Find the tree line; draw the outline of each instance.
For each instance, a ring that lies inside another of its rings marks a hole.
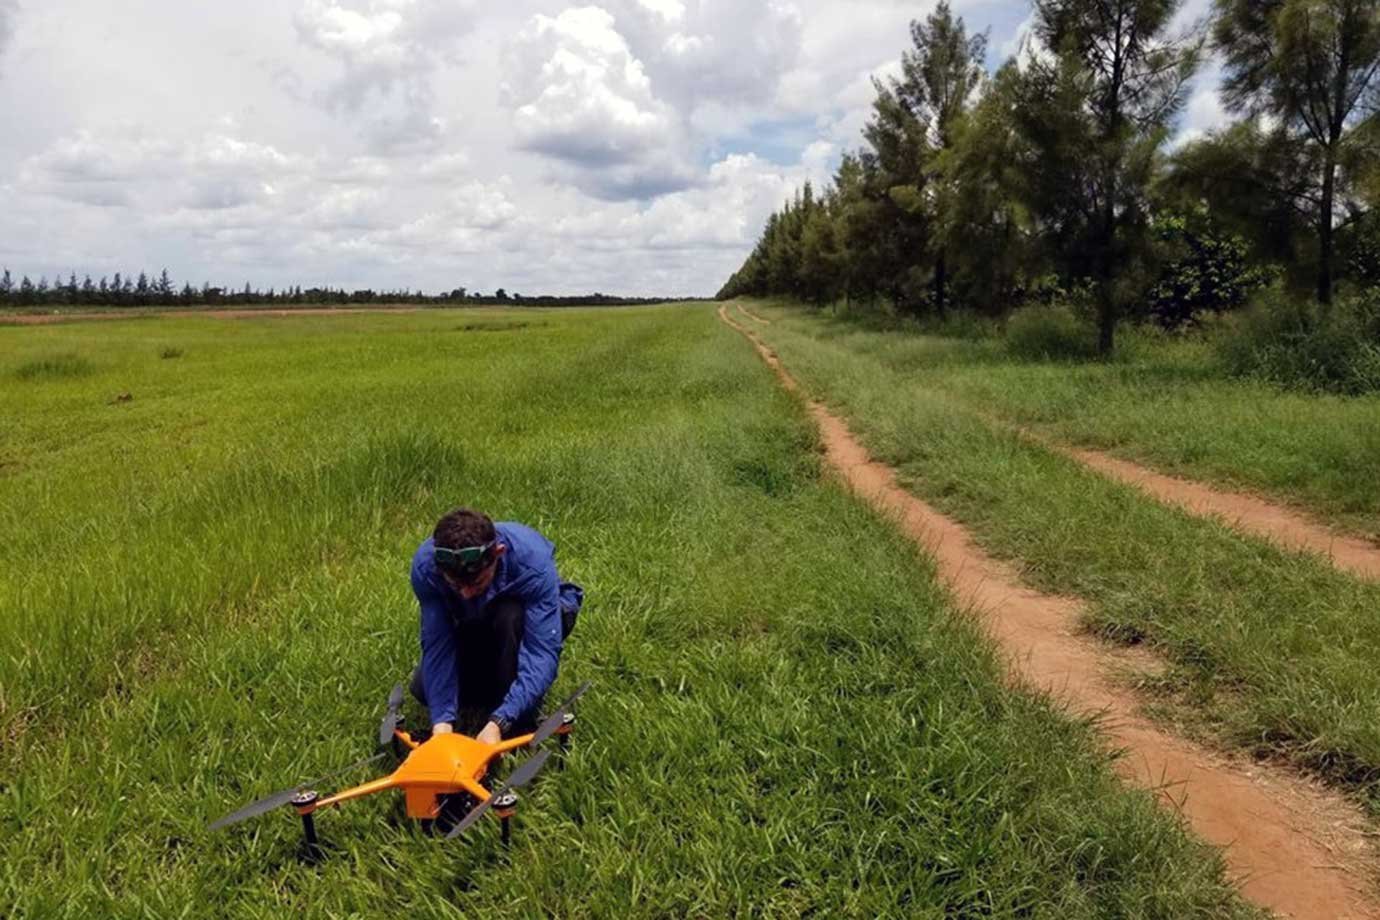
[[[1177,33],[1171,27],[1182,0],[1035,0],[1033,33],[1019,53],[989,74],[986,34],[971,34],[946,2],[912,28],[899,76],[879,82],[862,148],[847,154],[824,190],[807,185],[770,218],[753,252],[720,292],[720,297],[782,295],[823,303],[889,304],[902,313],[943,317],[960,310],[1002,317],[1028,303],[1076,303],[1092,319],[1099,352],[1111,352],[1122,319],[1151,317],[1170,327],[1239,306],[1268,284],[1328,308],[1339,291],[1380,285],[1380,23],[1376,0],[1215,0],[1210,19]],[[1237,120],[1175,149],[1170,142],[1190,85],[1210,54],[1223,66],[1222,101]]]
[[[670,302],[671,298],[621,297],[599,293],[577,296],[526,296],[499,288],[490,296],[461,287],[434,295],[406,289],[384,291],[293,286],[260,290],[247,283],[242,289],[231,289],[204,284],[198,288],[186,283],[178,287],[165,269],[155,278],[141,271],[137,276],[117,274],[97,280],[86,274],[80,281],[74,272],[65,279],[41,277],[37,283],[24,275],[17,283],[8,268],[0,269],[0,307],[29,308],[120,308],[161,307],[168,308],[305,307],[362,305],[517,305],[541,307],[646,305]]]

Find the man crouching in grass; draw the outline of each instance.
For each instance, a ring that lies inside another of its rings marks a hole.
[[[533,529],[514,523],[495,523],[484,514],[460,508],[441,518],[432,536],[417,549],[412,562],[411,585],[421,608],[421,663],[411,681],[411,694],[429,709],[433,735],[460,730],[487,744],[534,730],[541,700],[556,678],[563,642],[572,630],[584,598],[581,587],[560,581],[554,562],[554,545]]]

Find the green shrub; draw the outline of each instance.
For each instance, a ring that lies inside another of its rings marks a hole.
[[[14,375],[22,380],[59,379],[74,378],[90,374],[94,369],[90,362],[76,353],[67,352],[34,360],[20,366]]]
[[[1380,286],[1380,216],[1373,211],[1339,234],[1338,249],[1344,260],[1345,274],[1356,283],[1368,286]]]
[[[1238,236],[1217,230],[1210,225],[1195,226],[1186,218],[1175,216],[1160,221],[1155,232],[1168,257],[1148,295],[1148,312],[1155,321],[1166,329],[1177,329],[1199,323],[1205,315],[1235,310],[1244,305],[1252,293],[1270,283],[1273,270],[1252,264],[1247,243]]]
[[[1095,330],[1071,308],[1062,305],[1029,307],[1019,310],[1007,321],[1006,342],[1008,352],[1016,358],[1037,361],[1068,361],[1083,360],[1096,356]]]
[[[1279,288],[1272,288],[1257,299],[1241,321],[1224,330],[1218,342],[1218,355],[1229,374],[1263,380],[1290,389],[1351,395],[1380,392],[1380,290],[1373,289],[1338,299],[1330,308],[1291,297]]]

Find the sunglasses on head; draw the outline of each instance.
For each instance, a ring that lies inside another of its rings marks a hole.
[[[483,545],[458,549],[434,547],[437,566],[447,573],[453,575],[462,580],[474,578],[484,570],[491,560],[497,541],[493,540]]]

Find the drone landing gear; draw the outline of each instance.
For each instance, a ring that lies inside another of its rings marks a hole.
[[[303,863],[312,866],[320,864],[325,859],[326,853],[320,842],[315,828],[313,815],[314,807],[319,798],[319,793],[308,790],[299,793],[291,801],[292,806],[297,809],[303,824],[304,839],[299,851],[299,857]]]
[[[509,791],[498,796],[494,802],[494,811],[501,821],[501,841],[504,847],[511,846],[511,819],[515,814],[518,801],[517,792]]]
[[[558,764],[558,769],[563,770],[565,765],[565,758],[568,753],[570,745],[570,737],[576,721],[576,715],[572,712],[568,712],[563,715],[562,723],[556,732],[561,754]]]

